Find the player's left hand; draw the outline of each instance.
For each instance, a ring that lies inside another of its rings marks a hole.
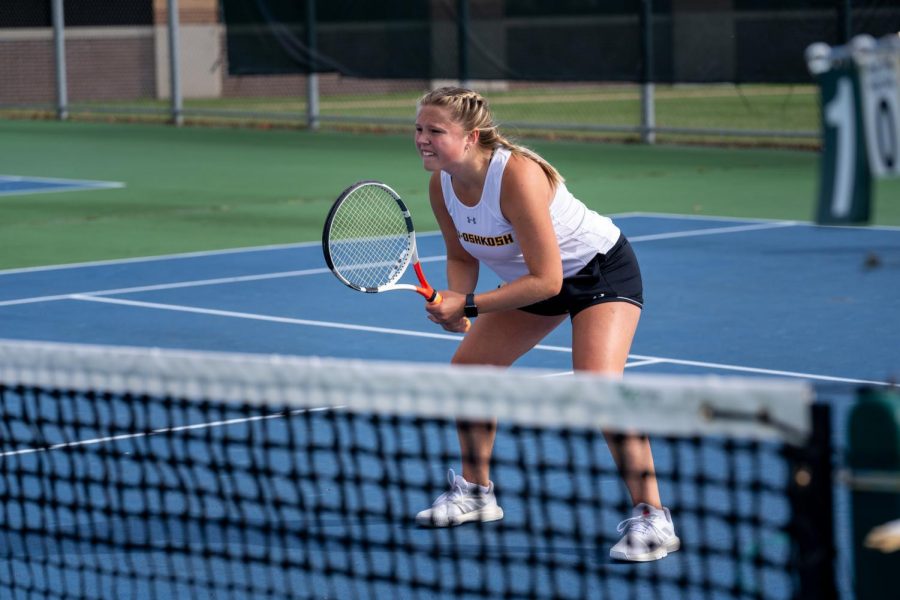
[[[468,318],[462,317],[456,321],[444,323],[441,323],[442,328],[447,331],[457,333],[465,333],[470,329],[471,324]]]
[[[428,318],[433,322],[441,325],[446,329],[450,331],[465,331],[465,324],[467,320],[464,314],[465,295],[449,290],[441,290],[440,293],[443,300],[439,303],[426,303],[426,310],[428,314]],[[462,324],[463,326],[462,330],[457,329],[456,326]]]

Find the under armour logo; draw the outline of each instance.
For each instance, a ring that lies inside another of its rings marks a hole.
[[[470,223],[474,224],[476,223],[476,219],[473,217],[467,217],[467,222]]]

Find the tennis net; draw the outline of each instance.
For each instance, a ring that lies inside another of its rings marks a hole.
[[[22,598],[486,598],[832,598],[834,594],[829,415],[803,383],[762,379],[630,376],[620,382],[587,375],[552,377],[537,371],[360,362],[323,359],[0,341],[0,525],[0,587],[5,597]],[[618,522],[630,515],[631,505],[601,431],[640,431],[650,435],[663,499],[672,512],[682,549],[656,564],[617,563],[608,558]],[[445,489],[444,472],[460,464],[454,419],[499,419],[491,473],[506,516],[502,521],[443,529],[417,528],[413,517]]]

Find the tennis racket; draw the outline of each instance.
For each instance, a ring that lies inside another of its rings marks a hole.
[[[377,293],[394,290],[410,290],[419,293],[430,303],[441,303],[442,297],[427,281],[418,258],[414,228],[410,213],[400,196],[388,186],[378,181],[366,180],[354,184],[342,192],[330,210],[323,230],[323,252],[327,265],[339,280],[354,290],[369,293]],[[410,264],[413,266],[419,285],[398,283]]]

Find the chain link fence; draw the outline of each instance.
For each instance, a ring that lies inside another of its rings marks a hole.
[[[610,3],[583,0],[549,3],[520,0],[420,0],[413,16],[427,19],[431,71],[416,77],[378,77],[319,65],[317,74],[302,66],[279,69],[246,69],[247,55],[259,64],[281,64],[286,38],[308,57],[341,56],[362,64],[383,64],[388,51],[410,56],[422,21],[408,20],[395,1],[393,17],[346,16],[328,3],[258,0],[4,0],[0,16],[0,116],[15,118],[61,118],[125,120],[266,127],[316,127],[374,131],[409,131],[416,98],[434,85],[461,80],[487,94],[501,123],[514,135],[628,140],[699,141],[817,146],[819,123],[817,91],[810,80],[793,76],[784,81],[769,66],[785,61],[802,63],[802,48],[822,34],[832,42],[871,26],[900,28],[900,10],[892,2],[836,0],[795,0],[796,10],[785,10],[772,2],[676,0],[624,0]],[[281,47],[259,49],[235,43],[237,26],[227,20],[235,5],[250,9],[292,4],[299,22],[272,20],[243,26],[259,34],[281,36]],[[577,42],[593,49],[585,65],[597,65],[598,80],[549,80],[554,67],[547,57]],[[800,49],[798,56],[779,56],[766,31]],[[520,57],[518,66],[496,65],[501,54]],[[308,46],[309,23],[314,23],[319,46]],[[759,75],[750,83],[740,79],[754,67]],[[753,35],[762,36],[757,43],[729,41]],[[318,6],[321,20],[302,20]],[[642,39],[649,15],[652,37]],[[479,78],[495,71],[510,77]],[[458,67],[466,54],[471,68]],[[461,14],[469,19],[461,29]]]

